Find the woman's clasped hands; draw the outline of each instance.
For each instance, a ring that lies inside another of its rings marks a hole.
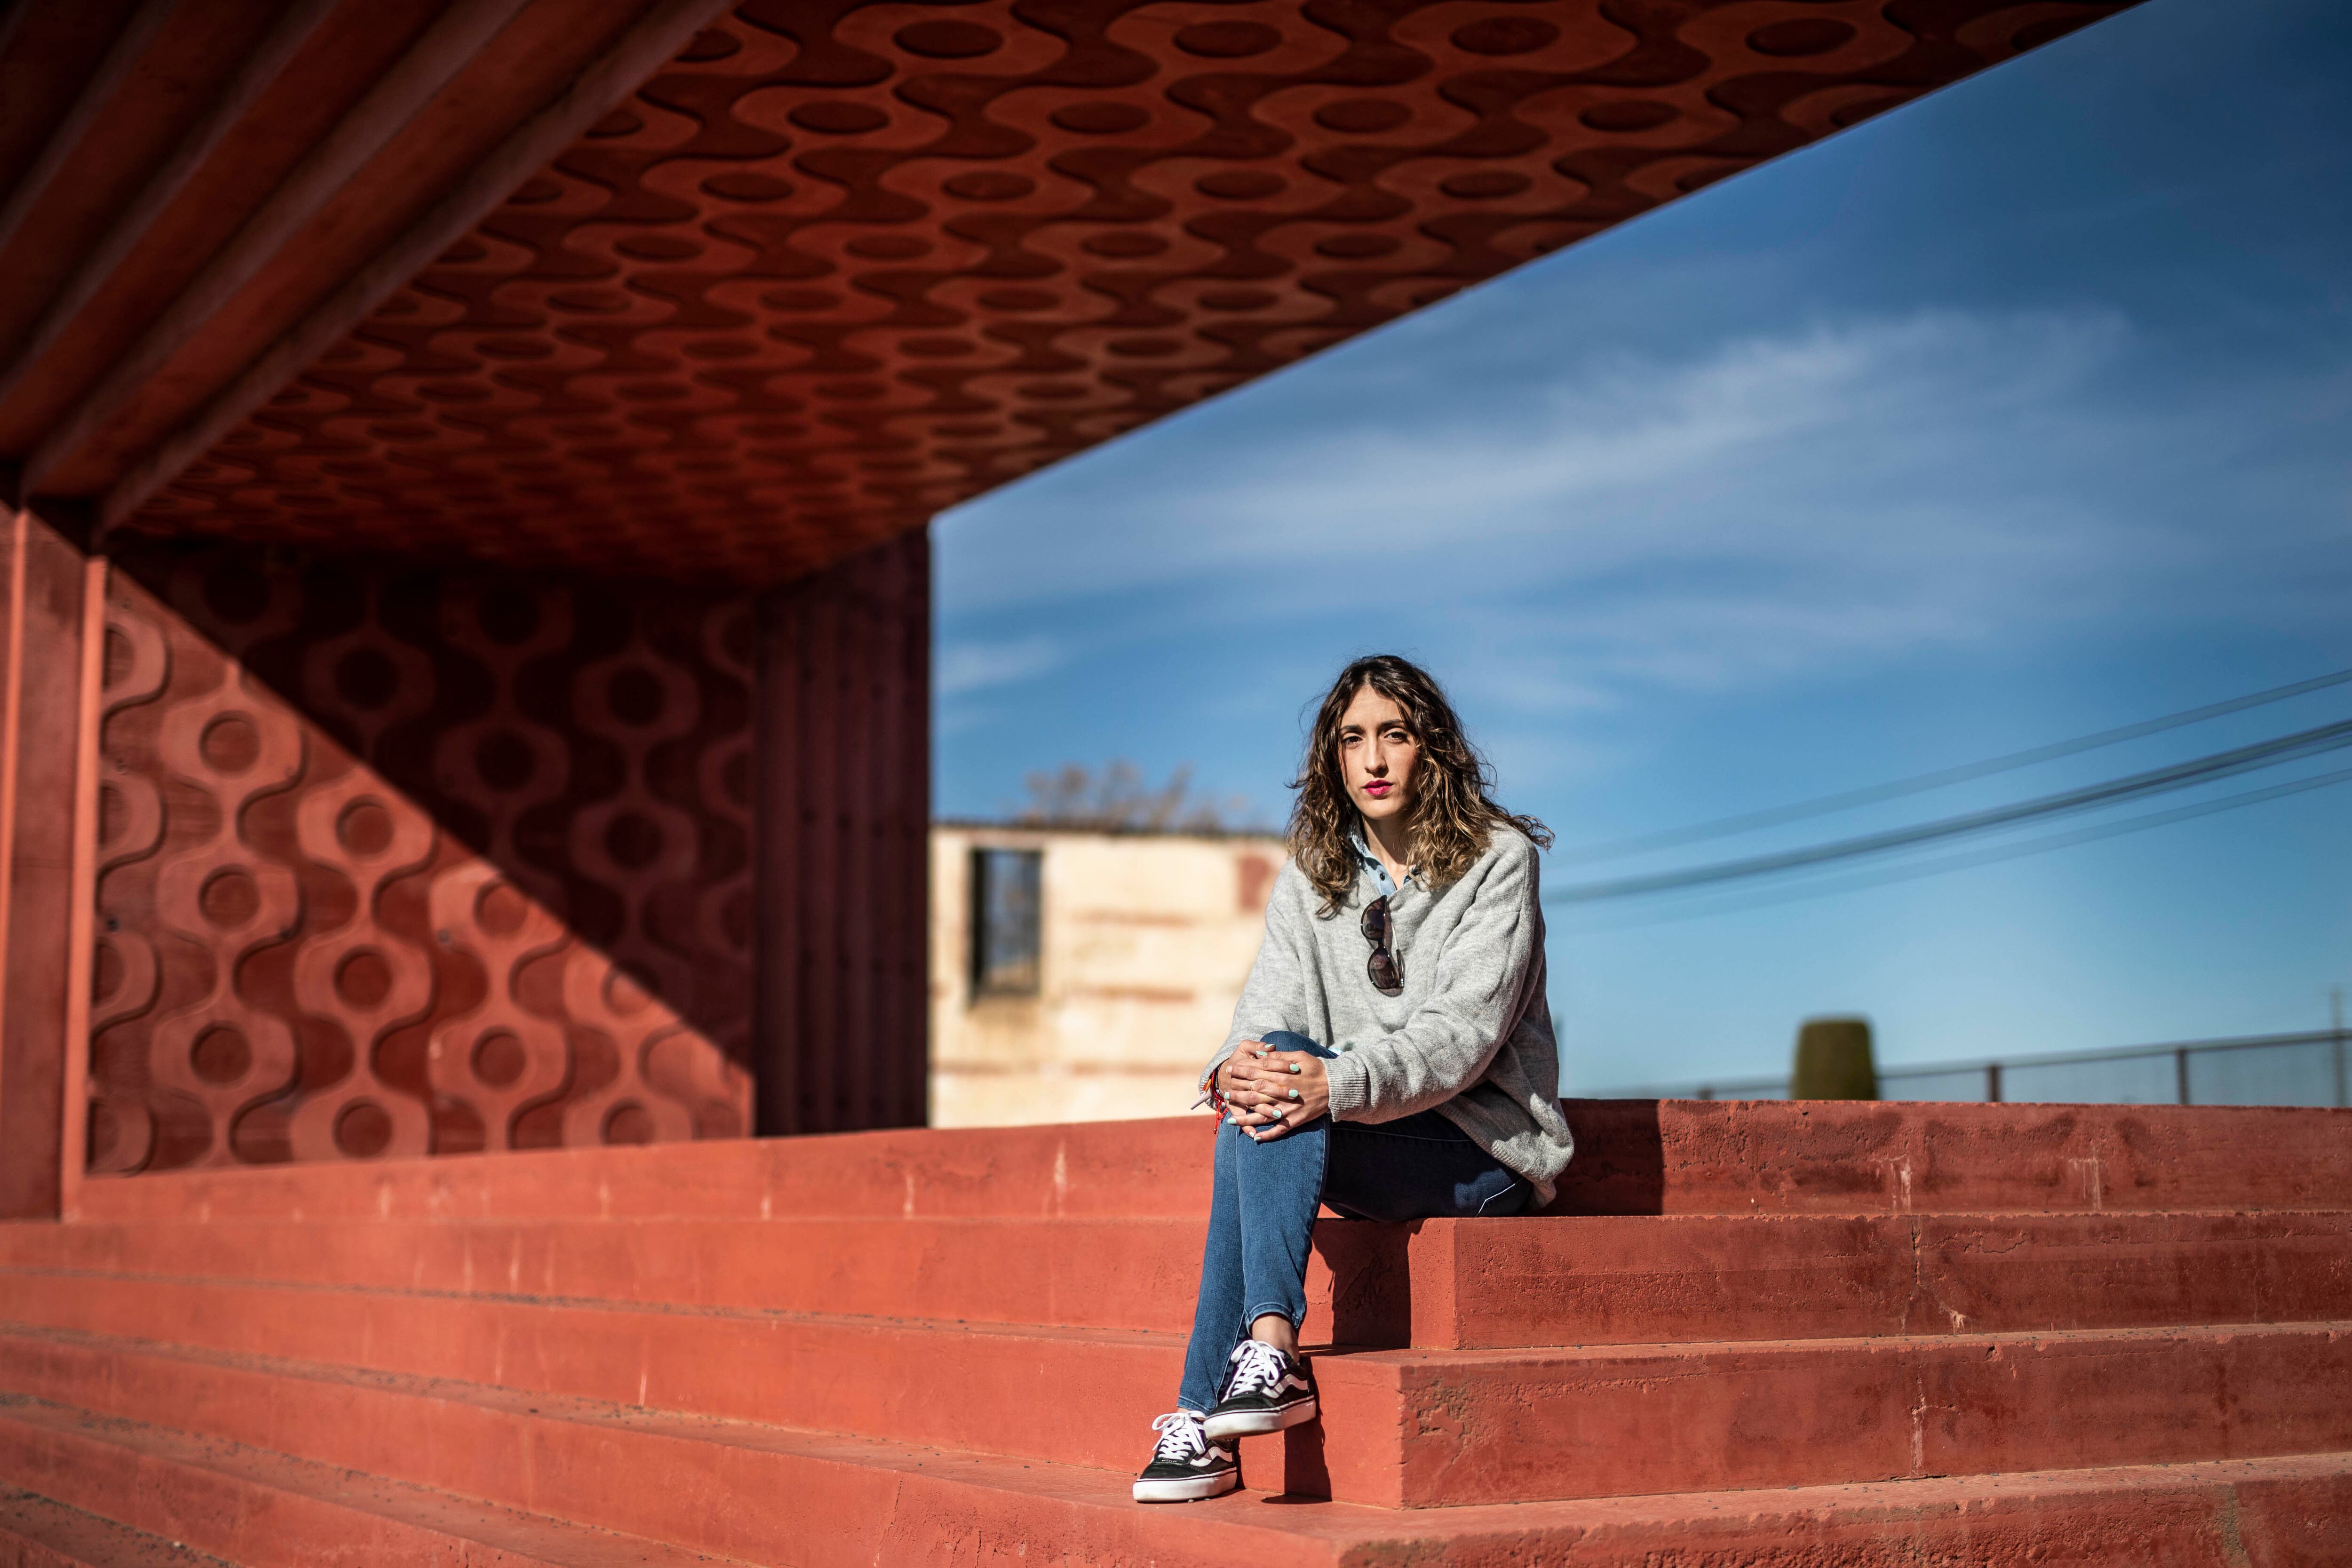
[[[1328,1107],[1329,1085],[1324,1059],[1308,1052],[1276,1050],[1258,1040],[1246,1040],[1219,1068],[1215,1082],[1227,1105],[1229,1119],[1251,1137],[1264,1142],[1279,1137],[1324,1115]]]

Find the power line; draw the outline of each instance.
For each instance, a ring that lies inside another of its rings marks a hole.
[[[1612,841],[1588,848],[1555,852],[1555,864],[1579,865],[1624,858],[1641,852],[1730,836],[1912,795],[2089,751],[2282,700],[2352,681],[2352,668],[2088,735],[1887,783],[1666,830]]]
[[[1783,852],[1745,858],[1673,871],[1568,886],[1547,895],[1547,901],[1578,903],[1639,896],[1734,881],[1885,853],[1921,844],[1984,832],[2044,817],[2086,810],[2186,787],[2352,745],[2352,720],[2334,723],[2090,786],[1933,821]]]
[[[1809,883],[1736,900],[1709,902],[1702,907],[1661,910],[1629,921],[1608,922],[1610,928],[1662,923],[1739,912],[1812,898],[1858,891],[1905,880],[1947,873],[2067,847],[2352,782],[2351,768],[2109,823],[2098,824],[2057,834],[1843,879]]]

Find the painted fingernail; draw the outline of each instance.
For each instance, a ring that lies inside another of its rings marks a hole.
[[[1301,1073],[1303,1069],[1302,1064],[1294,1062],[1289,1065],[1289,1072],[1295,1075]]]
[[[1293,1088],[1288,1092],[1289,1099],[1294,1101],[1298,1101],[1301,1098],[1300,1093],[1297,1089]]]

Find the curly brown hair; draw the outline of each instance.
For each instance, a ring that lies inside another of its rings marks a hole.
[[[1328,919],[1339,910],[1356,882],[1358,861],[1349,839],[1361,828],[1360,814],[1349,797],[1339,757],[1339,731],[1344,715],[1359,692],[1369,687],[1397,704],[1420,749],[1408,823],[1417,869],[1433,888],[1456,881],[1486,849],[1495,826],[1508,825],[1542,847],[1549,847],[1553,835],[1538,818],[1510,813],[1493,800],[1494,771],[1467,738],[1452,706],[1435,678],[1404,658],[1391,654],[1356,658],[1341,671],[1321,703],[1309,735],[1299,775],[1291,786],[1297,794],[1286,834],[1290,853],[1322,898],[1320,914]]]

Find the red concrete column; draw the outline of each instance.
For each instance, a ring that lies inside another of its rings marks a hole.
[[[772,593],[761,602],[757,728],[758,768],[755,1075],[759,1132],[768,1135],[919,1125],[928,1119],[927,876],[929,779],[930,555],[928,535],[920,531]]]
[[[62,1175],[69,1152],[78,1160],[80,1143],[68,1118],[79,1115],[80,1054],[87,1030],[90,812],[83,800],[94,787],[85,752],[92,684],[85,658],[86,595],[102,595],[102,568],[55,528],[29,512],[7,512],[0,533],[0,1217],[54,1217],[64,1203]]]

